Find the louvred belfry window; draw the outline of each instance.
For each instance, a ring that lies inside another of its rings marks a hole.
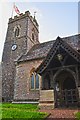
[[[18,37],[19,35],[19,31],[20,31],[18,26],[15,30],[15,37]]]

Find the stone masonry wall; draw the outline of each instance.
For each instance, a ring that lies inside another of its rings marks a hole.
[[[31,90],[30,87],[30,72],[32,68],[36,68],[41,64],[42,60],[31,60],[33,61],[28,61],[24,63],[22,63],[16,66],[16,76],[15,80],[14,93],[14,100],[18,101],[19,100],[38,100],[39,98],[39,90]]]
[[[6,36],[6,40],[5,40],[3,53],[2,60],[2,96],[5,102],[7,101],[11,101],[13,100],[14,88],[14,82],[16,70],[14,60],[18,58],[23,54],[29,51],[29,49],[35,44],[31,43],[31,41],[30,40],[32,36],[29,36],[27,35],[28,31],[28,27],[32,25],[33,27],[33,23],[31,21],[31,25],[29,22],[28,24],[28,18],[30,22],[31,17],[29,16],[31,16],[28,10],[27,12],[24,13],[26,14],[21,14],[18,16],[14,16],[14,18],[10,18],[9,20],[7,32]],[[19,35],[17,38],[15,35],[15,30],[18,25],[20,29],[19,30]],[[16,44],[17,45],[17,49],[13,51],[12,52],[12,48],[13,44]],[[37,44],[37,42],[34,43]],[[30,28],[29,30],[31,31]],[[30,39],[27,38],[29,37]]]
[[[32,19],[28,19],[28,25],[27,38],[27,50],[29,51],[33,45],[38,44],[39,44],[39,35],[38,26],[37,26],[34,24],[32,23],[35,23],[30,20]],[[32,34],[34,34],[34,41],[32,38]]]
[[[18,57],[27,49],[26,42],[26,38],[25,36],[26,32],[26,28],[23,27],[25,27],[27,23],[26,18],[24,18],[17,21],[16,19],[14,22],[11,22],[9,21],[7,32],[6,39],[4,45],[3,55],[2,60],[2,93],[3,101],[11,101],[13,100],[14,86],[14,81],[15,71],[15,67],[14,60]],[[21,26],[20,33],[20,37],[16,38],[15,38],[14,34],[14,30],[15,26],[16,26],[19,25]],[[14,51],[12,51],[12,46],[14,43],[17,44],[17,49]]]

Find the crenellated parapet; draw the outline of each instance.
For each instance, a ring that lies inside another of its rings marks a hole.
[[[36,19],[34,18],[36,17],[31,16],[30,12],[28,11],[27,10],[24,14],[22,13],[19,15],[17,15],[12,18],[13,17],[9,18],[9,24],[19,20],[24,18],[27,17],[31,20],[31,22],[36,26],[37,30],[39,26]]]

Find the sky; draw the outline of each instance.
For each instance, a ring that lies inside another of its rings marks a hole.
[[[16,5],[17,6],[21,13],[25,13],[25,11],[30,11],[32,16],[34,16],[34,12],[36,11],[36,18],[38,22],[39,26],[39,40],[41,43],[44,42],[56,39],[58,36],[63,37],[64,37],[76,34],[78,33],[78,2],[77,0],[68,2],[68,0],[64,2],[63,1],[61,2],[58,0],[57,2],[48,0],[50,1],[47,2],[46,0],[43,0],[44,2],[38,0],[38,2],[36,1],[28,1],[30,2],[23,0],[23,2],[19,0],[20,1],[6,0],[6,3],[4,0],[0,2],[0,12],[1,10],[0,19],[0,29],[1,27],[0,34],[0,61],[1,61],[3,49],[6,35],[8,25],[8,21],[12,14],[13,4],[14,1]],[[16,14],[14,10],[13,15],[14,17]]]

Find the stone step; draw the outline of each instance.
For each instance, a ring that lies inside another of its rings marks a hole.
[[[40,96],[39,105],[40,109],[53,109],[54,107],[54,90],[41,90],[40,92]]]

